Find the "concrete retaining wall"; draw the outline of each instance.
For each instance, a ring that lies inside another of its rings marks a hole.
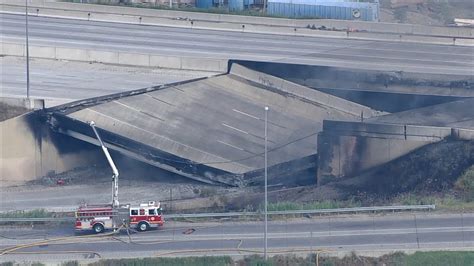
[[[23,109],[32,110],[36,110],[43,109],[45,106],[44,100],[40,99],[29,99],[25,98],[5,97],[0,97],[0,104],[7,106],[25,108]]]
[[[447,127],[416,126],[412,125],[380,124],[373,124],[357,122],[324,121],[323,130],[318,136],[318,183],[321,184],[329,181],[332,179],[353,176],[369,169],[383,164],[407,154],[412,151],[425,145],[443,140],[448,137],[465,140],[474,140],[474,130],[466,129],[455,129]]]
[[[52,132],[44,125],[39,121],[37,112],[32,112],[0,122],[0,181],[4,185],[17,184],[47,175],[52,172],[57,173],[68,171],[77,167],[86,166],[103,162],[103,156],[98,148],[61,135],[56,134]]]
[[[89,62],[95,62],[111,64],[124,65],[167,68],[187,70],[198,70],[220,72],[227,72],[227,60],[223,59],[203,58],[197,58],[173,56],[163,56],[147,54],[93,50],[76,48],[50,47],[46,46],[36,46],[30,45],[30,56],[34,58],[39,58],[61,60],[67,60]],[[13,43],[0,43],[0,55],[5,56],[25,56],[25,45]]]
[[[64,17],[87,20],[153,25],[233,31],[241,31],[270,34],[308,36],[316,36],[394,41],[444,44],[457,45],[473,45],[474,29],[451,27],[436,27],[420,25],[350,21],[326,20],[300,20],[260,17],[176,11],[99,5],[53,2],[33,1],[29,10],[31,14],[42,16]],[[1,10],[5,12],[24,13],[24,2],[17,0],[0,0]],[[335,29],[339,31],[317,30],[310,30],[309,25],[318,28],[323,26],[329,29]],[[413,38],[404,36],[420,35],[421,38]],[[461,39],[456,42],[454,38]]]
[[[43,109],[45,104],[44,100],[38,99],[15,98],[5,97],[0,97],[0,122],[11,118],[16,117],[29,112],[32,110],[36,110]],[[0,149],[2,148],[0,145]]]
[[[474,130],[472,129],[467,129],[453,128],[452,131],[452,137],[461,140],[474,140]]]

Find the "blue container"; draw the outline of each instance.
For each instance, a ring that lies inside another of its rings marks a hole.
[[[228,4],[229,8],[229,11],[242,11],[244,8],[244,0],[229,0]]]
[[[310,17],[326,19],[352,20],[377,21],[379,8],[378,3],[357,2],[341,1],[337,2],[326,0],[269,0],[268,7],[268,12],[269,14],[293,18],[299,18]]]
[[[255,4],[254,0],[244,0],[244,5],[245,7],[249,7],[250,5],[254,5]]]
[[[213,7],[213,0],[196,0],[196,7],[199,8],[208,9]]]

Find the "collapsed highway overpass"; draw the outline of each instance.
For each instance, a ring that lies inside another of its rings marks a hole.
[[[364,106],[267,74],[259,72],[234,64],[229,73],[205,78],[84,100],[52,108],[47,110],[48,121],[53,130],[97,145],[87,121],[95,121],[108,147],[125,155],[192,179],[210,183],[222,183],[230,185],[239,185],[261,175],[264,164],[264,107],[268,105],[268,161],[271,169],[298,171],[309,168],[315,168],[316,162],[314,156],[317,152],[317,134],[321,131],[323,119],[354,121],[382,114]]]
[[[235,60],[235,62],[249,68],[274,76],[354,102],[379,110],[393,113],[467,98],[474,97],[474,75],[447,74],[399,71],[373,70],[361,68],[333,67],[318,65],[311,65]]]
[[[303,178],[314,182],[316,176],[343,177],[386,162],[428,143],[453,135],[450,128],[471,127],[472,121],[469,109],[473,85],[472,77],[447,75],[429,79],[416,79],[416,73],[400,73],[353,70],[345,68],[322,67],[246,61],[230,63],[229,72],[211,77],[153,87],[79,101],[29,114],[0,124],[4,133],[3,143],[15,151],[2,155],[3,160],[14,161],[24,169],[37,169],[27,178],[34,178],[51,172],[63,172],[83,165],[85,151],[91,159],[95,151],[92,145],[84,145],[83,141],[98,145],[87,122],[92,120],[96,122],[107,144],[110,148],[127,156],[192,179],[208,183],[222,183],[230,185],[254,184],[262,181],[264,161],[264,106],[270,107],[268,115],[269,177],[280,180]],[[377,89],[386,93],[388,97],[364,98],[358,103],[351,102],[351,97],[343,98],[333,93],[339,89],[377,93]],[[20,143],[35,142],[34,156],[20,151],[7,136],[14,136]],[[401,104],[408,111],[389,114],[384,111]],[[3,164],[4,173],[11,172],[13,163]],[[18,127],[11,126],[14,122],[30,130],[18,132]],[[435,106],[434,96],[441,97],[444,104]],[[464,138],[470,131],[463,130],[454,134]],[[427,101],[418,102],[415,94],[426,97]],[[400,95],[408,98],[406,102],[395,99]],[[25,176],[13,176],[9,179],[25,179]],[[428,132],[426,126],[434,126],[433,131]],[[453,102],[456,97],[467,99]],[[426,104],[431,107],[416,109]],[[81,145],[64,145],[69,142]],[[405,94],[410,89],[412,94]]]

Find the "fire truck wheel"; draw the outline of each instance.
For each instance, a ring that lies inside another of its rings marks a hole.
[[[98,234],[98,233],[102,233],[104,231],[104,227],[101,223],[98,223],[94,224],[93,228],[94,232]]]
[[[147,231],[149,228],[148,224],[144,222],[142,222],[138,224],[138,230],[144,232],[142,231]]]

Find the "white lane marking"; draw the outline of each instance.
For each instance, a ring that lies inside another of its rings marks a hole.
[[[472,62],[464,62],[445,60],[443,61],[425,58],[422,59],[409,57],[380,56],[376,55],[360,55],[356,54],[348,55],[343,53],[320,51],[316,51],[312,52],[311,50],[306,51],[302,48],[297,52],[293,49],[276,48],[274,49],[267,48],[264,50],[276,53],[280,51],[279,55],[284,52],[291,53],[284,56],[287,57],[301,57],[309,55],[321,55],[326,53],[330,55],[349,56],[366,59],[366,58],[390,60],[409,60],[417,62],[455,63],[457,67],[462,64],[469,65],[474,65]],[[80,48],[78,45],[82,43],[85,45],[94,45],[94,43],[98,43],[103,46],[108,39],[112,43],[115,41],[123,41],[123,37],[113,37],[109,35],[100,40],[92,41],[80,40],[68,41],[44,37],[35,37],[29,38],[34,41],[38,40],[56,44],[61,43],[68,44],[72,44],[73,48]],[[209,53],[206,51],[198,50],[191,48],[184,48],[180,47],[179,49],[192,53]],[[145,42],[153,42],[158,43],[173,44],[173,42],[163,40],[145,39]],[[112,45],[107,45],[107,48],[114,47],[131,47],[131,45],[126,43],[118,44],[116,43]],[[258,56],[254,53],[250,53],[231,51],[232,52],[242,54],[247,54],[250,56]],[[177,49],[170,47],[166,48],[161,46],[160,50],[169,50],[174,51]],[[202,43],[195,43],[195,45],[204,45],[212,47],[213,45],[204,42]],[[11,38],[12,39],[22,39],[19,37],[3,36],[3,39]],[[214,50],[213,54],[229,54],[226,52],[219,52],[218,50]],[[149,46],[143,46],[143,49],[149,49]],[[235,50],[236,47],[229,47]],[[271,56],[276,56],[276,54],[271,54]],[[71,48],[70,46],[65,48]]]
[[[127,108],[137,112],[141,113],[142,111],[133,107],[132,107],[120,102],[121,101],[116,100],[118,101],[114,101],[114,102]]]
[[[387,229],[365,230],[349,231],[349,230],[325,232],[313,232],[313,238],[332,237],[357,236],[386,235],[397,235],[416,234],[416,228],[410,228],[408,229]],[[237,234],[210,234],[178,236],[175,236],[174,239],[181,240],[208,240],[225,239],[229,240],[234,239],[260,239],[263,235],[263,233],[239,233]],[[468,227],[463,229],[462,227],[444,227],[440,228],[430,228],[418,229],[418,234],[425,233],[437,233],[468,232],[474,232],[474,227]],[[269,238],[281,239],[282,238],[311,238],[311,232],[292,232],[290,233],[269,233]],[[158,236],[147,236],[141,237],[137,240],[170,240],[171,236]]]
[[[242,111],[236,109],[232,109],[232,111],[236,112],[243,115],[253,118],[257,120],[263,120],[261,119],[260,118],[249,114]]]
[[[176,106],[159,98],[155,96],[153,96],[147,93],[144,94],[144,95],[151,98],[155,100],[166,104],[172,106]]]
[[[226,240],[247,240],[260,239],[263,237],[263,233],[254,233],[252,234],[234,234],[226,235],[228,234],[200,235],[190,235],[184,236],[180,235],[163,237],[157,236],[136,236],[134,240],[136,242],[158,241],[169,242],[203,241]],[[393,232],[387,233],[382,229],[379,230],[380,232],[365,234],[355,231],[348,234],[333,234],[329,235],[323,232],[317,235],[313,233],[313,238],[347,237],[354,236],[391,235],[411,235],[416,234],[415,228],[411,228],[411,230],[405,230],[408,232]],[[269,233],[269,239],[311,239],[310,232],[301,232],[300,234],[288,233]],[[425,230],[425,233],[449,233],[462,232],[459,230],[440,230],[440,228],[430,228],[434,230]],[[84,243],[103,243],[116,242],[107,239],[85,239]],[[31,239],[17,239],[13,240],[9,240],[8,243],[23,243],[33,240]],[[467,230],[464,228],[463,232],[474,232],[474,227]],[[474,243],[474,241],[465,240],[464,243]],[[426,244],[429,242],[422,242],[422,244]],[[437,242],[441,244],[446,242]],[[372,230],[364,230],[368,232]],[[61,245],[61,242],[56,243]],[[379,243],[374,245],[380,245]],[[86,241],[91,240],[93,241]]]
[[[106,117],[117,122],[136,129],[157,137],[158,138],[165,139],[177,144],[199,152],[208,155],[212,158],[214,158],[227,161],[227,159],[214,154],[209,153],[194,147],[192,147],[183,143],[180,143],[174,140],[169,138],[162,135],[158,135],[157,133],[138,127],[129,123],[105,114],[90,108],[89,108],[85,110],[87,110],[91,111],[98,114],[98,115]],[[79,117],[76,117],[76,119],[81,119],[80,115]]]
[[[325,63],[329,66],[338,66],[350,64],[358,66],[359,63],[352,61],[337,59],[323,59],[315,57],[311,59],[305,58],[306,54],[290,55],[285,55],[281,57],[277,57],[276,55],[270,55],[262,56],[257,54],[245,53],[241,52],[241,53],[234,54],[235,59],[248,59],[252,58],[254,59],[259,58],[267,60],[265,61],[291,63],[291,59],[296,59],[296,63],[302,63],[306,62],[313,63]],[[388,66],[395,68],[393,71],[398,71],[400,68],[405,69],[411,69],[411,71],[420,70],[426,71],[428,69],[441,71],[442,70],[452,73],[460,74],[466,73],[466,75],[471,75],[472,70],[466,70],[466,67],[462,66],[450,66],[448,67],[423,65],[407,64],[402,65],[402,64],[388,62],[380,63],[365,62],[364,64],[368,66],[385,68]],[[222,59],[223,58],[216,55],[220,52],[211,52],[199,50],[193,50],[181,48],[177,51],[176,48],[160,48],[161,51],[153,50],[153,55],[166,55],[160,52],[168,51],[176,55],[183,55],[183,53],[195,56],[197,54],[201,54],[206,55],[206,58]],[[51,41],[47,39],[40,39],[34,39],[40,42],[44,40],[45,45],[64,43],[79,45],[79,46],[65,46],[59,48],[80,48],[81,43],[87,46],[94,46],[94,43],[77,41],[73,42],[57,41]],[[114,46],[120,49],[120,47],[128,49],[133,46],[125,45],[109,45],[106,47],[101,44],[101,47],[96,51],[118,51],[116,50],[106,49]],[[142,49],[149,53],[150,48],[144,46]],[[226,56],[224,58],[229,56],[229,53],[221,53]],[[2,36],[3,40],[10,37]],[[22,38],[18,37],[19,41]]]
[[[233,148],[243,151],[245,151],[244,149],[233,145],[219,140],[217,142]]]
[[[294,238],[314,238],[329,237],[352,236],[388,235],[397,235],[416,234],[415,228],[408,228],[406,229],[394,229],[358,230],[354,231],[350,230],[332,231],[330,233],[325,231],[317,232],[304,232],[282,233],[269,233],[269,239]],[[264,233],[250,233],[244,234],[241,233],[237,234],[210,234],[178,236],[173,237],[170,235],[163,236],[157,235],[140,235],[135,237],[135,241],[171,241],[175,240],[180,241],[201,241],[224,240],[260,239],[261,239]],[[418,228],[418,234],[423,233],[431,233],[468,232],[474,232],[474,227],[427,227],[427,228]],[[8,243],[17,242],[23,242],[36,239],[32,238],[30,239],[21,239],[9,240]],[[91,241],[94,243],[110,242],[103,239],[96,239],[100,241]],[[474,241],[464,241],[467,243],[474,243]]]
[[[317,45],[320,47],[327,47],[333,45],[338,48],[342,49],[346,49],[347,45],[340,46],[333,42],[328,42],[320,45],[317,41],[306,41],[302,38],[308,39],[309,36],[295,36],[300,38],[299,43],[304,46]],[[287,38],[283,40],[278,38],[273,39],[269,38],[261,38],[263,39],[252,40],[252,43],[266,43],[271,42],[289,46]],[[354,49],[358,49],[372,51],[379,51],[386,52],[384,51],[406,52],[404,49],[400,49],[373,47],[367,47],[361,46]],[[241,40],[241,38],[234,36],[224,36],[219,33],[219,29],[210,34],[215,38],[225,41],[237,40]],[[412,50],[408,52],[424,54],[451,55],[465,56],[467,54],[455,53],[448,53],[444,52],[438,53],[420,50]],[[22,22],[9,18],[2,18],[10,23],[22,26]],[[113,34],[123,33],[123,28],[106,29]],[[35,25],[41,25],[47,28],[52,22],[35,21]],[[67,24],[65,25],[54,25],[57,27],[63,27],[65,30],[76,27],[72,24]],[[362,42],[375,41],[379,41],[377,40],[351,39],[350,41]],[[201,34],[195,34],[191,32],[187,33],[179,32],[181,35],[204,36]],[[172,31],[166,31],[166,36],[175,36],[176,32]],[[179,27],[181,26],[171,27],[167,25],[162,25],[161,27],[171,28],[182,28],[189,29],[186,27]],[[85,19],[65,17],[63,18],[75,21],[73,20],[87,20]],[[91,27],[90,29],[95,29],[94,27],[104,28],[105,26],[97,24]],[[14,12],[0,11],[0,13],[10,13],[15,15],[22,14]],[[314,39],[318,40],[322,38],[327,39],[322,36],[314,36]],[[133,29],[127,28],[126,27],[127,33],[133,33]],[[387,41],[380,41],[387,43],[397,43],[399,42]],[[91,20],[94,22],[105,22],[100,20]],[[81,25],[75,28],[82,28],[85,25]],[[40,15],[40,17],[50,17],[46,15]],[[90,34],[94,32],[80,32],[83,33]],[[157,35],[157,38],[162,38],[162,35]],[[287,35],[281,35],[277,34],[277,36],[283,36],[287,37]],[[129,24],[136,25],[136,23],[124,23]],[[437,45],[428,43],[427,45]],[[281,47],[275,47],[275,49],[279,49]],[[300,50],[305,48],[298,47]],[[334,38],[328,38],[332,41]],[[158,24],[154,26],[160,27]],[[293,35],[289,35],[290,37],[294,37]],[[140,32],[144,32],[141,29]],[[307,48],[311,50],[311,47]]]
[[[125,107],[126,108],[130,109],[141,114],[144,114],[148,116],[158,120],[164,122],[165,120],[157,116],[155,116],[146,112],[130,106],[120,102],[120,101],[116,100],[118,101],[112,101],[114,102]]]
[[[222,123],[222,125],[229,128],[234,130],[245,134],[249,134],[249,133],[243,130],[236,128],[224,123]]]

